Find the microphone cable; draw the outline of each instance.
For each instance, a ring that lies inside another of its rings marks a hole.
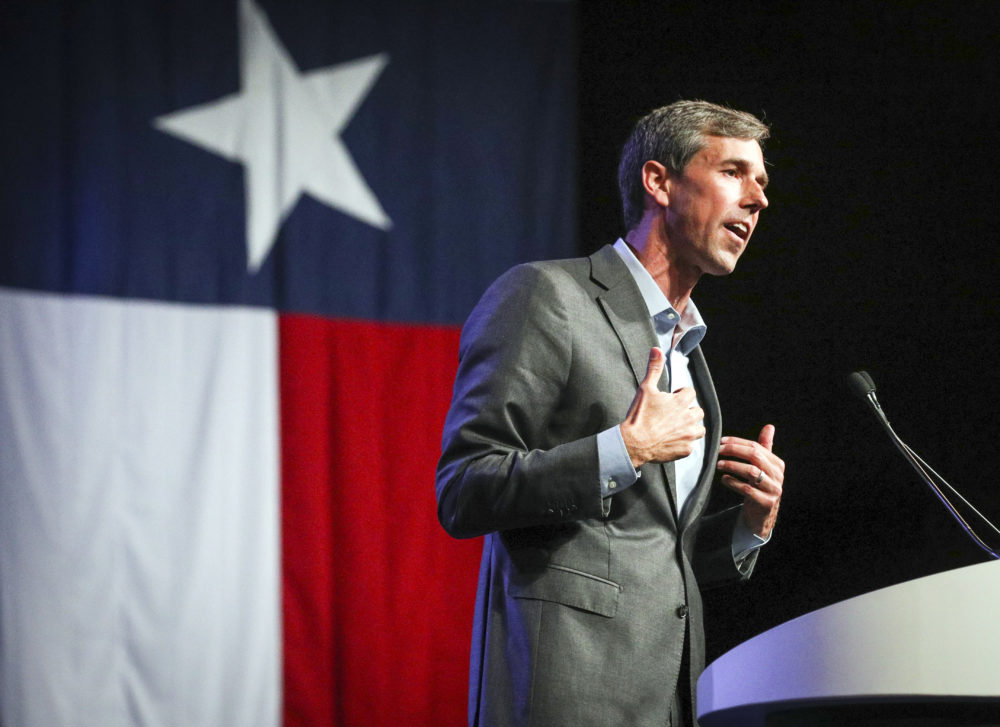
[[[1000,559],[1000,555],[980,538],[948,498],[936,482],[935,478],[964,504],[983,522],[1000,536],[1000,530],[930,466],[896,434],[875,395],[875,385],[870,375],[865,371],[857,371],[849,375],[848,382],[854,392],[869,403],[883,427],[889,435],[892,442],[928,486],[976,545],[995,559]]]

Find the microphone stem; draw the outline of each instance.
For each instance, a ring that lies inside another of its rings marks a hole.
[[[976,545],[995,559],[1000,559],[1000,555],[986,544],[972,529],[962,516],[955,508],[914,456],[908,447],[894,431],[875,396],[874,391],[869,391],[866,397],[889,436],[892,442],[936,496]],[[986,521],[992,527],[996,528],[990,522]]]

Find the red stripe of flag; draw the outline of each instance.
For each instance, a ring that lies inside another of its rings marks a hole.
[[[279,327],[282,461],[282,534],[285,725],[456,725],[465,722],[469,640],[481,541],[453,541],[444,534],[436,520],[433,482],[442,426],[456,369],[459,332],[457,328],[329,320],[315,317],[283,315]]]

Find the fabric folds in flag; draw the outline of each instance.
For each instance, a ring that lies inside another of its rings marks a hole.
[[[571,255],[575,249],[574,10],[571,2],[346,2],[243,0],[155,3],[38,0],[5,7],[0,25],[0,76],[8,93],[0,139],[7,177],[0,205],[5,230],[0,252],[0,725],[453,725],[465,721],[469,641],[480,542],[447,539],[436,521],[433,478],[456,359],[460,324],[489,282],[518,261]]]

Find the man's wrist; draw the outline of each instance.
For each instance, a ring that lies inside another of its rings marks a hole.
[[[640,475],[634,466],[624,442],[620,427],[616,426],[603,431],[597,435],[600,485],[602,497],[609,497],[632,485]]]
[[[733,530],[732,541],[732,552],[734,560],[738,561],[744,558],[750,553],[766,544],[770,539],[770,532],[766,537],[762,537],[752,531],[746,521],[742,513],[737,519]]]
[[[631,434],[629,425],[624,421],[617,428],[624,448],[631,464],[634,469],[638,471],[640,467],[650,461],[649,457],[644,456],[644,451],[630,434]]]

